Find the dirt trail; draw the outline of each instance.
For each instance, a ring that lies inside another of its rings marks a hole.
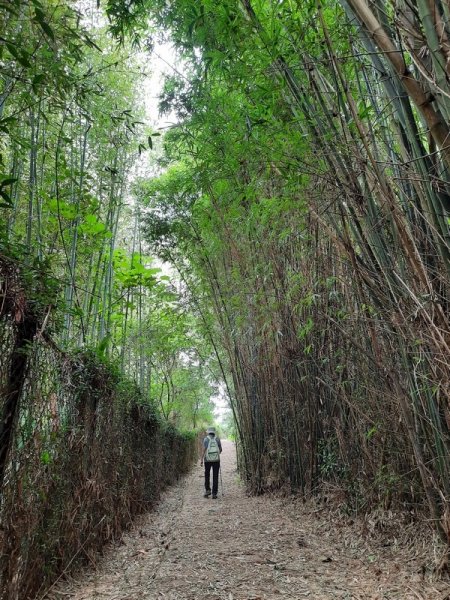
[[[270,600],[274,599],[355,600],[444,600],[450,592],[449,583],[426,581],[421,573],[422,557],[395,542],[369,543],[356,539],[350,525],[331,526],[332,521],[321,515],[322,511],[287,500],[267,497],[248,498],[236,472],[234,445],[225,441],[222,462],[224,497],[219,493],[218,500],[204,499],[202,470],[198,467],[178,485],[168,491],[156,511],[141,518],[132,531],[125,535],[120,545],[107,551],[95,570],[84,572],[79,579],[67,582],[52,591],[51,599],[94,600],[147,600],[151,599],[190,600]]]

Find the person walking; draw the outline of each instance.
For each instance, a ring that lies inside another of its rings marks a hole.
[[[207,498],[211,495],[210,474],[211,468],[213,472],[212,491],[212,499],[217,499],[220,464],[220,454],[222,451],[222,447],[220,439],[216,436],[214,427],[209,427],[207,430],[207,435],[204,439],[203,444],[203,450],[201,460],[201,466],[205,465],[205,492],[204,497]]]

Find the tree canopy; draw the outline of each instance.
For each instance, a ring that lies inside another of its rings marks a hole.
[[[286,488],[307,495],[328,479],[343,485],[349,509],[396,503],[411,506],[423,499],[443,539],[448,540],[450,483],[449,326],[448,322],[450,157],[449,8],[445,2],[364,0],[177,0],[109,0],[92,28],[77,9],[61,3],[19,0],[12,6],[0,5],[8,36],[0,41],[3,54],[0,126],[5,135],[2,151],[2,251],[26,266],[42,315],[51,315],[49,325],[63,346],[93,345],[98,355],[117,361],[168,421],[191,428],[211,420],[213,390],[226,389],[236,424],[241,470],[251,492]],[[133,49],[150,52],[155,41],[172,40],[181,62],[164,81],[159,110],[178,119],[163,136],[145,121],[140,92],[145,69]],[[136,174],[139,159],[150,151],[153,170]]]

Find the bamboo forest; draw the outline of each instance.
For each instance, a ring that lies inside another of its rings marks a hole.
[[[265,599],[450,599],[450,5],[449,0],[0,0],[0,600]],[[216,429],[223,456],[210,493],[208,459],[211,426]]]

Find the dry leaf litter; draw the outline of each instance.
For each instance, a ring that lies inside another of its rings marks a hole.
[[[351,600],[450,600],[449,581],[433,579],[432,566],[436,561],[432,551],[437,546],[429,529],[424,529],[423,535],[411,526],[399,527],[375,516],[355,524],[323,505],[270,496],[248,497],[237,475],[234,445],[224,440],[222,458],[223,492],[217,500],[203,498],[203,472],[199,467],[166,493],[156,510],[137,521],[132,531],[124,535],[120,543],[107,549],[104,556],[77,578],[58,582],[46,596],[47,600],[157,600],[274,600],[278,599]],[[401,531],[396,538],[391,532],[396,529]]]

